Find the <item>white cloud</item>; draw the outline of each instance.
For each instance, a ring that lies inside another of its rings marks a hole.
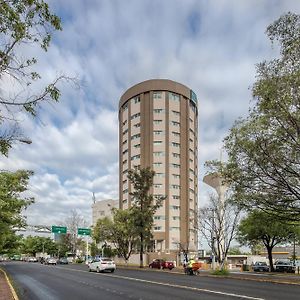
[[[51,6],[62,19],[64,31],[55,33],[52,45],[47,54],[36,48],[28,48],[22,53],[40,57],[38,70],[43,74],[43,80],[38,86],[53,79],[57,74],[64,73],[78,76],[83,85],[81,90],[77,90],[71,85],[62,85],[63,95],[59,104],[43,105],[38,119],[34,120],[27,116],[20,116],[25,134],[33,141],[31,145],[18,145],[11,152],[9,158],[0,158],[0,168],[14,170],[20,168],[32,169],[36,172],[30,183],[30,191],[36,198],[36,203],[27,210],[28,219],[32,222],[53,223],[66,217],[71,209],[78,209],[87,219],[91,218],[91,197],[94,190],[98,199],[118,197],[118,102],[121,95],[132,85],[151,78],[168,78],[185,84],[197,93],[199,101],[199,156],[200,182],[199,186],[200,202],[204,199],[208,187],[201,183],[204,172],[203,165],[206,160],[218,158],[223,139],[236,118],[247,113],[251,98],[251,86],[255,79],[255,64],[276,55],[264,33],[268,24],[287,11],[300,12],[300,4],[296,1],[273,1],[269,0],[241,1],[226,0],[220,1],[173,0],[159,1],[120,0],[84,1],[51,1]],[[4,88],[3,82],[0,82],[0,88]]]

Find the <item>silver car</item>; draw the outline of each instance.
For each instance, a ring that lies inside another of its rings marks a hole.
[[[100,272],[109,271],[112,273],[116,270],[116,266],[114,261],[108,258],[97,258],[93,260],[92,261],[92,262],[88,265],[90,273],[92,271]]]

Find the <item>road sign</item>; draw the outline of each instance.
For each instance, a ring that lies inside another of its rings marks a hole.
[[[78,228],[78,235],[89,235],[90,237],[91,233],[91,229],[87,228]]]
[[[59,226],[52,226],[52,233],[66,234],[67,232],[67,227]]]

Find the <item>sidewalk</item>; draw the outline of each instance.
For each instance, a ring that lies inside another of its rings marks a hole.
[[[11,290],[9,283],[5,274],[3,270],[0,267],[0,300],[14,300],[15,298]]]

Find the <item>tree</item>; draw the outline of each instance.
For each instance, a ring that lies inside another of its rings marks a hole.
[[[132,198],[131,207],[134,216],[134,220],[139,240],[140,267],[143,268],[143,255],[146,248],[150,243],[152,236],[153,217],[157,209],[160,207],[164,197],[158,197],[154,198],[152,194],[150,194],[150,189],[153,184],[153,179],[155,172],[148,167],[143,169],[137,168],[133,170],[129,170],[128,174],[128,178],[133,187],[133,191],[130,194]]]
[[[267,250],[270,267],[272,272],[274,270],[272,256],[272,249],[277,245],[288,241],[294,236],[295,232],[295,227],[292,225],[278,221],[274,217],[267,213],[258,210],[254,210],[245,218],[241,222],[238,229],[238,240],[245,245],[251,246],[261,242],[263,243]]]
[[[76,252],[81,243],[82,239],[78,238],[78,228],[85,227],[87,227],[87,223],[83,217],[83,216],[79,214],[76,210],[72,209],[69,216],[67,217],[63,223],[68,229],[68,237],[65,241],[71,244],[67,244],[67,246],[71,250],[73,254],[76,254]]]
[[[223,169],[223,175],[230,184],[233,190],[235,201],[248,209],[257,208],[267,212],[287,221],[300,221],[300,96],[300,15],[288,13],[281,17],[267,28],[267,34],[272,42],[277,41],[280,46],[280,58],[269,61],[265,61],[257,65],[257,80],[253,87],[254,106],[247,118],[236,121],[225,141],[225,146],[229,158],[227,167]]]
[[[75,80],[63,75],[57,77],[40,91],[38,91],[36,86],[42,77],[34,68],[38,60],[34,57],[26,57],[24,49],[35,46],[39,46],[45,51],[47,51],[51,41],[52,33],[56,30],[62,30],[60,18],[50,12],[48,4],[42,0],[0,0],[0,38],[1,42],[0,47],[0,107],[1,111],[0,120],[1,127],[0,134],[0,153],[6,155],[14,142],[21,141],[23,137],[17,117],[17,113],[21,110],[35,117],[41,103],[50,101],[58,102],[61,93],[57,85],[63,80],[70,80],[75,83]]]
[[[29,197],[22,197],[22,193],[26,191],[27,189],[29,178],[33,173],[29,171],[20,170],[15,172],[0,172],[0,252],[6,251],[10,250],[6,248],[9,244],[8,241],[12,239],[12,235],[14,235],[14,228],[21,227],[25,225],[25,220],[21,213],[27,206],[34,202],[34,199]]]
[[[131,255],[133,250],[137,243],[137,234],[134,221],[135,221],[134,215],[132,210],[124,210],[112,209],[113,216],[113,220],[106,218],[98,220],[98,221],[93,231],[93,236],[97,243],[101,242],[108,243],[112,243],[116,249],[118,255],[124,258],[126,265],[128,260]]]
[[[31,255],[36,256],[36,253],[40,252],[42,253],[46,253],[52,255],[57,255],[58,249],[58,245],[50,238],[41,237],[37,236],[28,236],[22,240],[21,249],[22,253],[30,254]]]
[[[208,204],[204,207],[199,209],[198,224],[198,228],[203,236],[207,240],[208,244],[211,249],[213,254],[215,254],[217,261],[221,264],[221,268],[223,268],[229,251],[232,240],[236,237],[237,229],[240,219],[240,210],[237,206],[232,203],[228,197],[222,202],[218,196],[211,194],[209,198]]]

